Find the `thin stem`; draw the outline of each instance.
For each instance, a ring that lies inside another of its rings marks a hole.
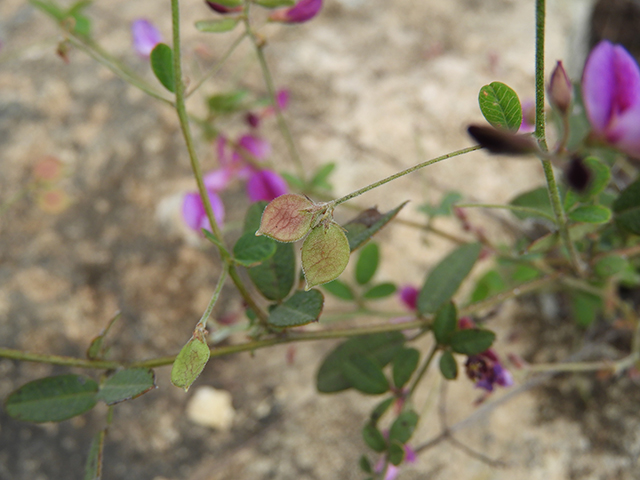
[[[255,49],[262,73],[276,116],[279,128],[282,134],[296,169],[299,177],[306,182],[306,171],[303,164],[294,142],[293,137],[277,100],[277,95],[273,79],[263,50],[265,45],[264,41],[258,38],[252,28],[249,19],[249,12],[250,2],[245,2],[245,7],[246,13],[244,19],[244,23],[247,35],[248,34]]]
[[[533,208],[510,205],[500,204],[491,204],[469,203],[457,203],[454,207],[467,208],[483,208],[502,209],[506,209],[511,211],[531,214],[543,217],[549,220],[554,223],[556,222],[556,219],[551,215],[543,211]]]
[[[409,390],[409,396],[413,395],[417,387],[428,370],[438,348],[437,344],[434,344],[431,349],[424,363],[415,378]]]
[[[241,36],[236,39],[231,45],[220,60],[191,88],[185,96],[187,98],[189,97],[196,91],[208,80],[220,71],[220,70],[234,51],[247,36],[245,31]]]
[[[548,150],[545,131],[545,88],[544,81],[545,67],[544,63],[545,51],[545,13],[546,9],[545,0],[536,0],[536,27],[535,50],[535,73],[536,95],[536,126],[535,135],[544,153]]]
[[[202,329],[206,329],[207,322],[215,304],[217,301],[224,285],[228,272],[228,268],[224,268],[221,274],[213,294],[207,307],[196,327],[197,329],[199,324],[202,328]]]
[[[406,169],[360,189],[333,201],[329,202],[330,207],[332,208],[351,199],[361,195],[373,189],[420,169],[433,164],[480,149],[479,145],[469,147],[440,156],[421,163]]]

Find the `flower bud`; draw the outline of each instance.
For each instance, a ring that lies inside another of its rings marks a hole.
[[[530,135],[514,134],[504,130],[500,130],[489,126],[479,125],[470,125],[467,132],[484,148],[495,154],[514,155],[522,155],[535,153],[538,149],[536,142]]]
[[[548,88],[549,100],[553,107],[557,109],[561,114],[566,115],[569,111],[572,99],[573,88],[570,80],[563,66],[561,61],[558,61],[556,66],[552,73],[550,82]]]
[[[322,0],[300,0],[296,5],[290,8],[282,9],[276,11],[271,14],[269,18],[272,21],[287,23],[301,23],[310,20],[318,14],[322,7]]]
[[[244,7],[242,5],[232,6],[235,2],[224,2],[229,4],[228,5],[224,5],[220,3],[214,2],[209,0],[205,0],[206,5],[214,11],[221,14],[226,14],[231,13],[238,12],[242,11]]]
[[[571,188],[579,193],[585,192],[591,182],[592,174],[582,158],[578,156],[574,156],[565,169],[565,181]]]

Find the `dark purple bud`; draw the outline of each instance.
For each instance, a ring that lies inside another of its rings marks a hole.
[[[592,175],[590,171],[581,157],[573,156],[565,170],[565,180],[569,187],[580,193],[585,191],[590,184]]]
[[[249,126],[253,128],[257,128],[260,126],[260,122],[261,120],[259,116],[252,112],[248,112],[246,115],[245,120]]]
[[[480,125],[470,125],[467,132],[484,148],[495,154],[514,155],[522,155],[534,153],[538,151],[537,145],[534,139],[529,135],[515,134],[488,126]]]
[[[221,14],[225,14],[239,12],[243,10],[243,5],[232,7],[227,6],[207,0],[205,0],[206,5],[216,12]]]
[[[552,73],[548,88],[549,100],[550,102],[561,114],[566,115],[569,111],[572,99],[573,88],[570,80],[563,66],[561,61],[558,61],[556,66]]]

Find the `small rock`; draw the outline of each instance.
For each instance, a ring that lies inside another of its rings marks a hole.
[[[223,431],[229,431],[232,425],[235,412],[232,403],[232,397],[229,392],[206,386],[202,386],[195,391],[187,406],[187,417],[194,423]]]

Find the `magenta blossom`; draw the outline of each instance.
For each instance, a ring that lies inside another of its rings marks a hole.
[[[206,214],[204,205],[201,196],[196,192],[190,192],[185,195],[183,199],[182,211],[182,215],[185,222],[191,229],[199,233],[204,229],[211,230],[211,226]],[[210,201],[218,226],[222,228],[225,215],[224,206],[219,196],[214,192],[208,191]]]
[[[228,7],[214,2],[209,0],[205,0],[205,4],[213,10],[218,13],[225,14],[230,13],[239,12],[243,10],[243,6],[242,5],[235,7]]]
[[[266,201],[270,201],[284,194],[288,193],[288,188],[285,180],[277,173],[271,170],[260,170],[253,173],[247,182],[247,193],[250,201],[255,202],[263,200]]]
[[[133,45],[136,52],[143,57],[148,57],[156,45],[162,41],[162,36],[158,29],[147,19],[139,19],[132,22],[131,29],[133,40]]]
[[[271,14],[269,18],[270,20],[284,23],[301,23],[310,20],[318,14],[322,7],[322,0],[300,0],[295,6],[288,8],[278,10]]]
[[[419,291],[417,288],[410,285],[406,285],[400,289],[398,293],[399,297],[402,302],[406,306],[411,310],[417,310],[417,300],[419,295]]]
[[[631,55],[621,46],[603,40],[593,49],[586,62],[582,79],[582,91],[585,108],[595,137],[626,153],[631,156],[640,158],[640,69]]]

